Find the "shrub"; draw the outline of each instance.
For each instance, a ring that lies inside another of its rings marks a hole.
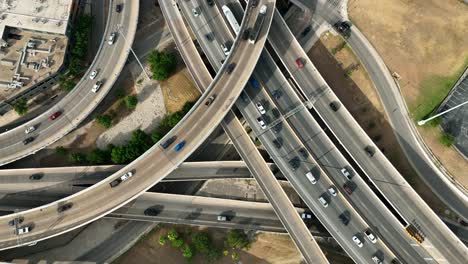
[[[238,249],[246,248],[249,246],[250,242],[246,234],[240,230],[230,230],[228,233],[225,241],[227,246],[233,248],[240,248]]]
[[[68,153],[68,151],[65,147],[61,146],[57,146],[56,149],[55,148],[57,154],[63,156],[67,155]]]
[[[167,236],[160,236],[159,239],[159,244],[163,246],[166,244],[167,240]]]
[[[127,96],[125,99],[125,104],[127,108],[127,109],[131,110],[135,109],[138,102],[138,100],[136,96],[132,95],[131,96]]]
[[[149,55],[148,60],[152,74],[153,74],[152,78],[158,80],[164,80],[168,78],[176,69],[177,63],[175,54],[166,52],[161,52],[157,50],[153,50]]]
[[[179,237],[179,235],[177,231],[173,228],[171,228],[168,233],[167,236],[167,237],[170,241],[174,241],[178,239]]]
[[[23,115],[27,113],[28,110],[27,101],[25,98],[21,98],[21,99],[17,101],[14,105],[14,109],[19,115]]]
[[[184,240],[182,238],[178,238],[176,239],[171,242],[171,246],[175,248],[179,248],[184,244]]]
[[[194,246],[197,251],[205,254],[209,252],[211,245],[211,240],[207,233],[201,232],[199,232],[192,235],[192,242]]]
[[[109,115],[100,115],[96,117],[96,122],[106,128],[110,128],[112,125],[112,117]]]
[[[86,161],[86,156],[82,153],[71,153],[69,157],[69,160],[73,162],[81,163],[85,163]]]
[[[193,247],[187,244],[184,244],[183,248],[182,246],[182,254],[185,259],[190,260],[194,257],[195,253],[195,251]]]
[[[447,133],[443,132],[440,137],[439,140],[441,144],[445,146],[450,147],[454,144],[455,140],[455,138],[451,135]]]
[[[91,153],[88,154],[87,158],[88,162],[92,163],[93,164],[103,164],[107,163],[110,159],[110,157],[109,152],[95,148],[97,149],[92,150]]]

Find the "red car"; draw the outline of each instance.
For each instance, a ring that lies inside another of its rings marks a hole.
[[[52,115],[50,117],[51,120],[54,120],[62,114],[60,113],[62,112],[58,111],[56,112]]]
[[[303,68],[304,65],[301,58],[297,58],[299,59],[296,59],[296,63],[298,67],[299,68],[301,68],[299,69]]]

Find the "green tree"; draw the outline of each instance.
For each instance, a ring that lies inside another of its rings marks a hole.
[[[111,160],[116,164],[124,164],[128,161],[127,157],[126,148],[125,146],[116,146],[112,148],[111,153]]]
[[[152,132],[151,137],[153,143],[157,143],[163,136],[158,130],[156,130]]]
[[[231,256],[232,258],[232,260],[237,261],[238,261],[240,257],[239,257],[238,253],[234,252],[233,252]]]
[[[218,247],[211,246],[209,250],[206,254],[208,260],[212,261],[212,262],[217,260],[221,258],[222,257],[222,253],[221,249],[217,248]]]
[[[57,146],[56,149],[55,148],[57,154],[63,156],[67,155],[68,153],[68,151],[65,147],[61,146]]]
[[[132,95],[128,96],[123,100],[125,100],[125,104],[127,108],[127,109],[131,110],[135,109],[138,102],[138,100],[136,96]]]
[[[19,115],[23,115],[27,113],[28,110],[27,101],[25,98],[21,98],[20,100],[16,101],[14,105],[14,109]]]
[[[96,121],[96,122],[106,128],[110,128],[112,124],[112,117],[109,115],[99,115],[95,117]]]
[[[86,156],[82,153],[71,153],[69,157],[70,161],[80,163],[85,163],[86,161]]]
[[[230,230],[227,235],[226,240],[226,245],[231,248],[238,248],[240,249],[248,247],[250,243],[247,236],[243,231],[239,230]]]
[[[208,234],[204,232],[199,232],[192,235],[192,242],[195,248],[198,252],[206,254],[209,252],[211,245],[211,240]]]
[[[168,78],[176,69],[177,63],[176,57],[174,53],[165,52],[161,52],[157,50],[153,50],[148,56],[148,60],[150,67],[151,71],[153,74],[152,78],[158,80],[164,80]]]
[[[171,242],[171,246],[175,248],[179,248],[182,247],[183,243],[184,245],[184,240],[182,238],[178,238],[176,239]]]
[[[178,239],[179,237],[179,235],[177,231],[173,228],[171,228],[168,232],[167,237],[170,241],[174,241]]]
[[[68,77],[64,75],[62,75],[59,79],[59,86],[61,90],[68,92],[72,90],[75,86],[76,85],[75,81],[74,81]]]
[[[184,246],[182,248],[182,254],[185,259],[190,260],[194,257],[195,253],[195,251],[193,247],[188,244],[184,244]]]
[[[88,163],[89,162],[93,164],[103,164],[107,163],[110,158],[108,152],[97,148],[95,149],[93,149],[87,156]]]
[[[167,240],[167,236],[160,236],[159,239],[159,244],[163,246],[166,244]]]

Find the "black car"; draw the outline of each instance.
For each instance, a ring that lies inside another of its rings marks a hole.
[[[20,225],[24,220],[24,217],[20,216],[16,218],[9,221],[8,224],[10,226],[15,226],[16,224]]]
[[[26,145],[33,141],[34,139],[34,137],[30,137],[26,138],[24,141],[23,139],[23,144]]]
[[[145,215],[150,216],[156,216],[161,213],[162,209],[156,206],[151,207],[147,208],[144,212]]]
[[[282,93],[280,90],[276,90],[272,92],[272,96],[276,99],[279,99],[281,97]]]
[[[366,146],[364,149],[364,150],[369,157],[373,157],[375,153],[374,148],[370,146]]]
[[[57,211],[59,212],[57,213],[61,213],[72,208],[73,204],[74,203],[67,203],[63,205],[59,207],[58,207]]]
[[[349,37],[351,33],[351,23],[347,21],[343,21],[335,24],[334,26],[338,32],[344,36],[345,37]]]
[[[350,215],[349,211],[345,211],[339,215],[339,219],[341,220],[344,225],[348,225],[350,220]]]
[[[339,107],[339,104],[335,102],[331,102],[329,105],[331,109],[335,112],[338,111]]]
[[[30,181],[31,180],[39,180],[43,178],[44,174],[42,173],[36,173],[29,176]]]
[[[236,65],[235,63],[232,63],[228,65],[227,70],[227,74],[231,74],[233,71]]]
[[[353,192],[353,187],[351,183],[353,182],[346,182],[343,186],[343,188],[348,195],[351,195]]]
[[[311,26],[310,25],[308,26],[303,30],[301,34],[302,36],[306,36],[311,30]]]
[[[205,34],[205,37],[208,39],[206,40],[213,41],[214,40],[214,36],[213,32],[208,32],[210,33]]]
[[[305,159],[307,159],[309,155],[307,150],[305,148],[300,148],[302,149],[299,149],[298,153],[299,151],[300,155]]]
[[[177,136],[174,136],[168,139],[164,142],[161,145],[162,148],[167,149],[177,138]]]
[[[282,127],[282,123],[279,123],[275,125],[272,127],[273,132],[278,133],[280,132]]]
[[[291,159],[290,158],[289,162],[288,162],[292,170],[295,170],[300,167],[300,161],[298,157],[295,157]]]
[[[123,4],[117,4],[116,7],[116,9],[115,9],[117,13],[120,13],[121,12],[123,8]]]
[[[280,118],[281,115],[278,109],[277,108],[273,108],[271,111],[273,116],[276,118]]]
[[[283,142],[282,138],[277,138],[272,141],[276,148],[278,148],[278,149],[282,147],[282,140]]]
[[[244,40],[248,40],[248,37],[249,39],[251,29],[250,28],[246,28],[248,29],[245,29],[242,35],[242,39]]]
[[[241,99],[245,102],[249,102],[249,99],[247,95],[243,90],[240,95]]]
[[[254,0],[250,1],[252,2],[252,7],[254,8],[258,6],[259,0]]]
[[[214,0],[207,0],[207,4],[210,6],[213,6],[214,4]]]

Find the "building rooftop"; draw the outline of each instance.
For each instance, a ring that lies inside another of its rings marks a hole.
[[[0,36],[3,36],[3,34],[5,27],[13,27],[36,31],[46,32],[58,34],[65,34],[67,27],[69,17],[72,6],[73,0],[0,0]]]

